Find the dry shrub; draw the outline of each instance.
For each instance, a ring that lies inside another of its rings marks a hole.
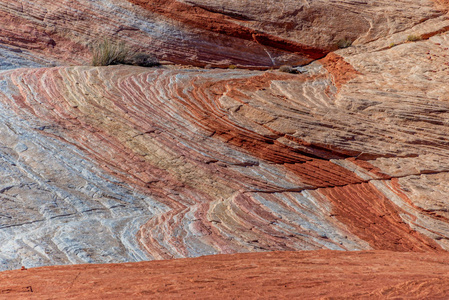
[[[408,41],[410,42],[414,42],[422,40],[422,37],[420,35],[410,34],[412,35],[408,35],[407,40]]]
[[[125,59],[129,54],[129,51],[123,42],[118,43],[114,43],[106,39],[105,39],[93,47],[92,52],[93,56],[92,57],[92,66],[106,66],[111,65],[120,64],[124,63]]]
[[[351,46],[352,45],[352,41],[347,39],[342,39],[338,41],[337,42],[337,47],[341,49],[343,48],[347,48]]]
[[[106,39],[96,44],[92,49],[92,66],[104,66],[121,64],[134,65],[146,67],[150,67],[160,65],[156,57],[150,54],[139,52],[132,50],[126,46],[124,42],[115,43]]]
[[[294,74],[296,74],[299,72],[290,65],[283,65],[279,67],[279,71],[282,72]]]

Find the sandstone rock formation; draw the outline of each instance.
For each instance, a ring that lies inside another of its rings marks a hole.
[[[8,59],[0,67],[9,68],[19,65],[85,64],[90,60],[89,46],[94,46],[102,36],[112,40],[123,40],[130,46],[145,52],[154,53],[160,59],[179,63],[203,66],[207,64],[218,66],[240,65],[250,67],[270,67],[285,64],[303,64],[322,57],[331,50],[335,50],[339,40],[346,40],[359,44],[409,29],[416,25],[445,14],[444,10],[430,0],[372,1],[363,2],[350,0],[340,1],[314,0],[286,0],[278,1],[246,0],[242,1],[176,0],[118,0],[96,1],[79,0],[69,1],[13,1],[1,0],[0,5],[0,17],[2,24],[0,31],[0,55]],[[27,64],[23,61],[33,61]]]
[[[449,248],[449,221],[446,183],[449,170],[448,132],[449,102],[446,80],[448,73],[449,25],[446,2],[421,0],[385,1],[267,1],[265,6],[255,1],[164,1],[116,0],[96,2],[82,0],[56,3],[45,1],[0,1],[0,57],[0,143],[1,173],[0,192],[0,270],[61,264],[108,263],[283,250],[380,250],[442,253]],[[100,36],[106,36],[176,64],[153,68],[130,66],[89,67],[90,48]],[[299,75],[264,69],[286,63],[298,66]],[[352,47],[337,50],[336,44],[340,40],[352,41]],[[216,67],[241,66],[236,69],[201,69],[206,63]],[[412,35],[422,39],[411,43]]]
[[[30,297],[50,299],[134,299],[138,298],[151,299],[208,299],[212,298],[229,299],[266,299],[277,298],[326,299],[396,299],[400,298],[413,299],[446,299],[449,295],[449,254],[436,255],[427,253],[403,253],[383,251],[354,252],[326,251],[302,251],[300,252],[285,252],[253,253],[209,256],[197,258],[122,264],[61,266],[11,271],[0,273],[0,297],[8,299],[30,299]]]

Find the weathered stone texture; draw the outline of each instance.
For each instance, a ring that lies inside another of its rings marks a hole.
[[[304,64],[321,57],[330,51],[336,49],[339,40],[346,40],[359,44],[409,29],[422,22],[445,14],[430,0],[375,1],[333,1],[321,0],[295,1],[291,0],[275,1],[247,0],[243,1],[167,0],[127,0],[89,1],[84,0],[66,1],[0,1],[0,19],[2,23],[0,30],[0,44],[7,46],[8,54],[12,59],[21,51],[20,57],[44,65],[90,63],[89,47],[93,47],[104,37],[114,41],[125,41],[129,47],[148,53],[153,53],[160,59],[178,63],[204,66],[208,64],[224,67],[235,65],[251,67],[270,67],[285,64]],[[9,63],[1,63],[1,69],[14,67]],[[25,67],[31,63],[22,62]]]
[[[118,264],[95,265],[56,266],[33,269],[9,271],[0,273],[1,286],[0,297],[8,299],[52,298],[77,299],[133,299],[137,298],[174,299],[194,298],[207,299],[213,298],[228,299],[242,298],[246,299],[287,298],[316,299],[325,298],[364,299],[395,299],[399,298],[416,299],[446,299],[449,295],[449,255],[445,253],[410,253],[382,251],[349,252],[333,251],[302,251],[297,252],[246,253],[242,254],[208,256],[204,257],[173,260]]]
[[[449,107],[447,81],[448,72],[449,22],[444,10],[429,1],[327,1],[281,2],[282,10],[271,13],[274,2],[245,11],[250,1],[164,1],[135,1],[12,2],[0,1],[1,18],[8,21],[0,30],[1,55],[7,57],[0,73],[0,255],[2,269],[57,264],[93,262],[114,262],[191,257],[211,254],[284,250],[347,250],[442,251],[448,249],[447,190],[444,183],[449,170],[448,133]],[[90,56],[87,46],[100,36],[110,36],[151,52],[157,49],[161,59],[185,64],[225,66],[232,63],[254,69],[287,62],[300,63],[315,61],[298,69],[300,74],[242,69],[228,70],[173,66],[146,68],[131,66],[88,67],[66,65],[87,63]],[[330,53],[339,37],[354,40],[353,46]],[[422,41],[407,42],[410,34],[422,35]]]

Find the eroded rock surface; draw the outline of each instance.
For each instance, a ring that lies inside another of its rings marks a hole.
[[[122,262],[276,250],[378,250],[436,252],[448,249],[449,228],[446,180],[449,169],[448,135],[449,103],[446,81],[448,73],[449,21],[441,2],[411,1],[390,2],[321,1],[281,2],[282,9],[270,14],[274,1],[247,11],[250,1],[163,1],[74,1],[55,4],[45,1],[0,2],[3,21],[0,55],[6,56],[0,75],[0,201],[0,257],[3,269],[59,264]],[[172,66],[145,68],[130,66],[91,67],[66,65],[86,63],[90,57],[88,45],[101,35],[126,41],[135,48],[158,49],[160,58],[180,63],[225,65],[233,63],[250,68],[261,68],[288,62],[296,64],[311,63],[298,69],[299,74],[241,69],[230,70]],[[341,38],[353,41],[353,46],[330,53]],[[421,41],[408,42],[408,35],[421,35]],[[105,26],[92,26],[92,19]]]
[[[90,62],[90,47],[94,47],[104,36],[111,40],[124,41],[130,47],[148,53],[154,53],[159,59],[179,63],[203,66],[207,64],[224,67],[235,65],[251,67],[271,67],[286,64],[304,64],[326,55],[329,51],[337,49],[339,41],[362,43],[409,29],[429,19],[444,15],[445,11],[429,0],[373,1],[342,1],[312,0],[296,1],[292,0],[274,1],[249,0],[241,1],[177,0],[118,0],[96,1],[79,0],[71,1],[5,1],[0,1],[0,19],[2,23],[0,30],[0,44],[7,46],[0,50],[0,55],[8,57],[8,61],[0,64],[1,69],[12,68],[18,59],[31,60],[31,63],[22,62],[25,67],[31,64],[47,65],[64,64],[84,64]]]
[[[7,299],[28,299],[32,298],[69,299],[124,299],[143,298],[160,299],[211,298],[230,299],[241,298],[250,299],[285,298],[318,299],[324,298],[379,299],[395,299],[399,298],[418,299],[446,299],[449,295],[449,255],[445,253],[438,254],[420,253],[403,253],[383,251],[353,252],[326,251],[252,253],[228,255],[219,255],[197,258],[122,264],[61,266],[11,271],[0,273],[0,297]]]
[[[50,128],[45,125],[27,121],[19,118],[2,105],[0,121],[0,176],[1,180],[0,247],[0,260],[2,269],[18,268],[22,265],[47,265],[72,263],[136,261],[148,258],[136,241],[135,236],[140,228],[152,214],[164,211],[164,205],[154,201],[151,197],[137,193],[134,188],[107,174],[96,165],[89,161],[79,149],[41,133]]]

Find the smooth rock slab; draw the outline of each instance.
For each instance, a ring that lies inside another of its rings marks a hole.
[[[370,298],[379,299],[400,298],[423,299],[446,299],[449,295],[448,283],[449,257],[447,253],[403,253],[384,251],[349,252],[333,251],[302,251],[294,252],[252,253],[228,255],[220,255],[186,259],[119,264],[56,266],[24,270],[17,270],[0,273],[0,297],[7,299],[51,298],[80,299],[86,298],[93,299],[168,298],[215,298],[226,299],[297,298],[306,299],[329,298]]]

